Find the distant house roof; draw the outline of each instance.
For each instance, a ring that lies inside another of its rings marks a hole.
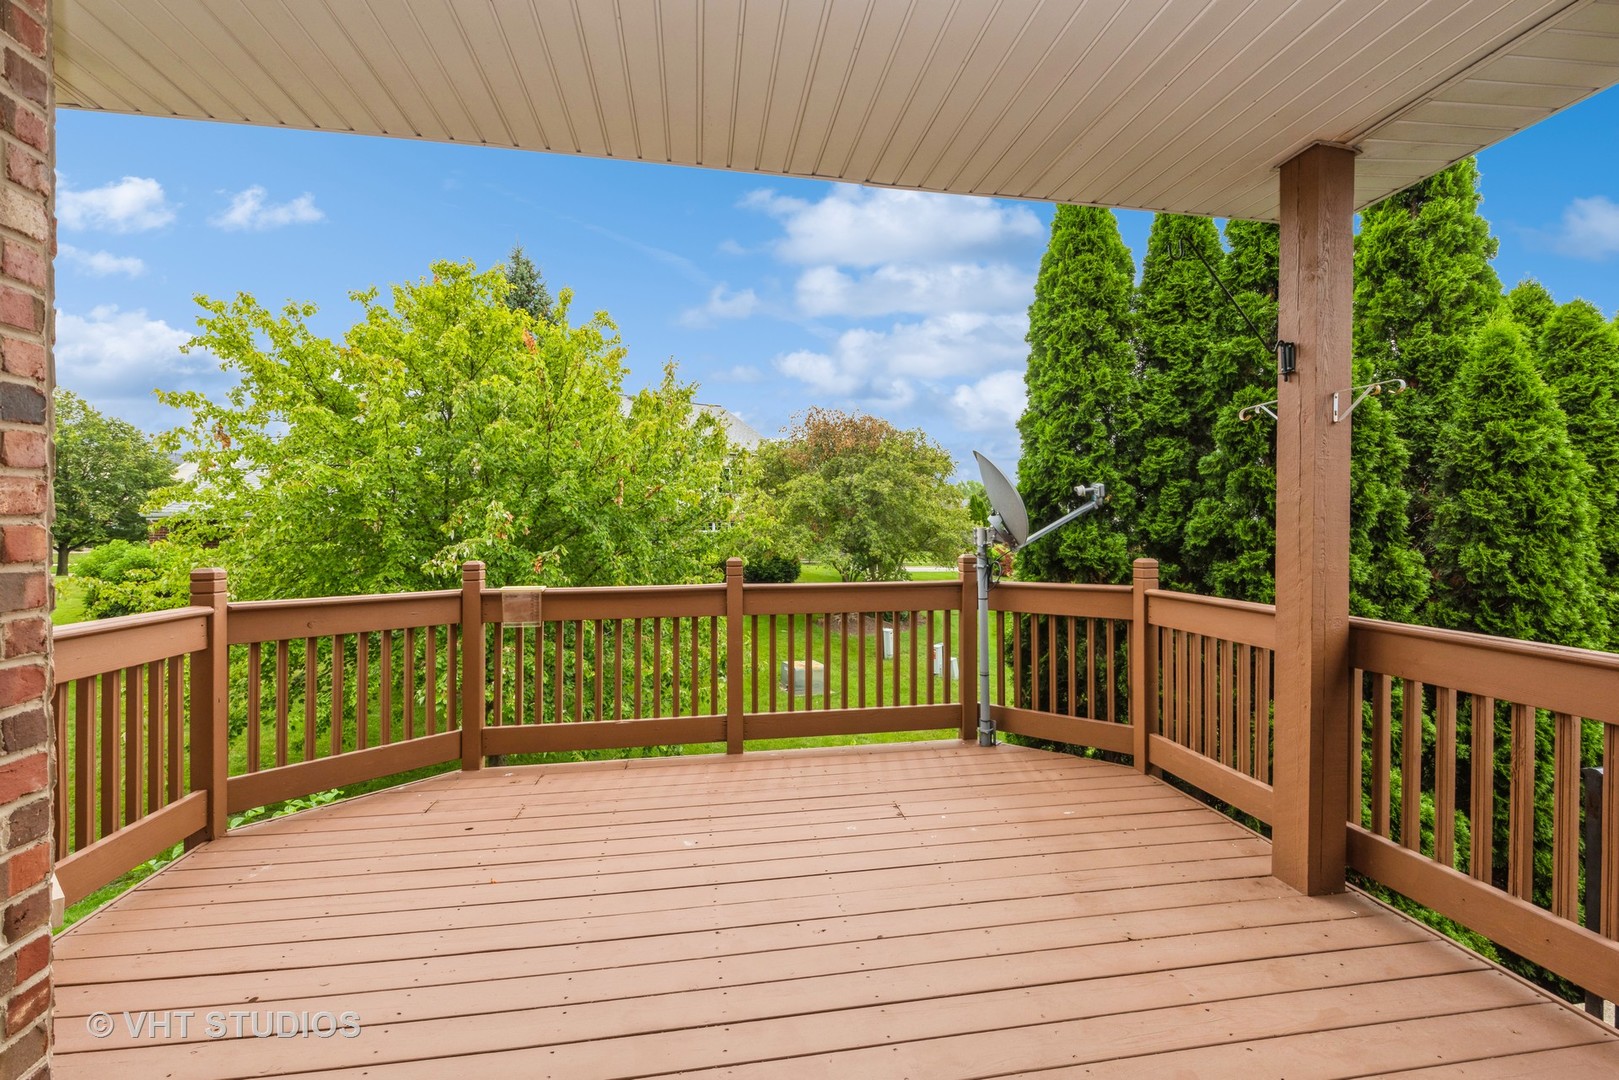
[[[702,414],[712,417],[718,421],[731,444],[749,451],[755,450],[766,440],[764,436],[739,416],[723,406],[715,404],[694,403],[693,408]]]

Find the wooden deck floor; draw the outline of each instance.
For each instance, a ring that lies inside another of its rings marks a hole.
[[[988,750],[951,743],[507,769],[444,777],[246,829],[194,853],[57,940],[57,1078],[247,1077],[252,1076],[567,1078],[685,1075],[808,1078],[1048,1076],[1619,1076],[1619,1037],[1362,896],[1304,899],[1268,876],[1268,844],[1163,784],[1117,766],[1009,746]],[[358,1013],[358,1036],[255,1038],[279,1013]],[[93,1038],[88,1019],[110,1013],[111,1036]],[[129,1029],[169,1011],[169,1032]],[[222,1013],[226,1038],[211,1037],[209,1013]]]

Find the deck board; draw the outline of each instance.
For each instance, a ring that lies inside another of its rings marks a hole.
[[[1619,1038],[1508,975],[1359,895],[1304,899],[1269,876],[1266,843],[1161,782],[1110,764],[1006,746],[991,750],[950,743],[687,759],[642,759],[452,774],[243,830],[191,854],[57,939],[57,1077],[444,1076],[470,1063],[484,1080],[502,1077],[755,1076],[1253,1076],[1468,1075],[1619,1074]],[[187,1037],[129,1037],[124,1011],[358,1012],[359,1038],[211,1038],[199,1018]],[[85,1019],[97,1010],[116,1014],[113,1036],[92,1038]]]

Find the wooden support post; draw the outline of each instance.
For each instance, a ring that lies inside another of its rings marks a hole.
[[[1133,730],[1133,752],[1135,769],[1145,774],[1149,769],[1149,735],[1155,733],[1157,724],[1158,682],[1157,636],[1148,622],[1147,592],[1159,588],[1158,564],[1155,559],[1136,559],[1133,565],[1132,594],[1132,618],[1128,643],[1129,653],[1130,718]]]
[[[482,607],[482,597],[485,581],[485,564],[477,560],[463,564],[461,608],[461,733],[462,767],[466,772],[480,770],[484,766],[483,743],[486,691],[486,647]]]
[[[189,768],[191,791],[207,791],[207,815],[204,828],[190,839],[189,845],[223,836],[228,828],[226,787],[229,755],[228,718],[228,667],[227,624],[228,604],[226,571],[216,568],[194,569],[190,579],[190,605],[209,608],[207,647],[190,658],[190,699]]]
[[[958,572],[960,579],[959,643],[960,737],[963,741],[976,743],[978,719],[977,598],[977,580],[976,555],[961,555],[958,560]]]
[[[740,755],[744,749],[744,595],[743,562],[738,558],[729,558],[726,563],[726,629],[727,633],[726,712],[727,753]],[[826,692],[829,699],[831,693],[829,684]],[[830,633],[829,621],[826,633]]]
[[[1273,874],[1309,896],[1342,891],[1345,876],[1350,690],[1348,601],[1349,579],[1350,423],[1333,421],[1332,396],[1351,387],[1351,310],[1353,261],[1354,155],[1345,148],[1318,143],[1282,165],[1280,183],[1279,338],[1296,346],[1296,375],[1278,381],[1276,540],[1276,710]]]

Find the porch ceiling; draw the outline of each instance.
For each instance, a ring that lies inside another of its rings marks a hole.
[[[1619,0],[958,0],[592,0],[141,0],[55,0],[58,103],[75,108],[372,134],[723,168],[929,190],[1266,219],[1279,211],[1275,166],[1317,140],[1360,148],[1355,198],[1363,206],[1619,81]]]

